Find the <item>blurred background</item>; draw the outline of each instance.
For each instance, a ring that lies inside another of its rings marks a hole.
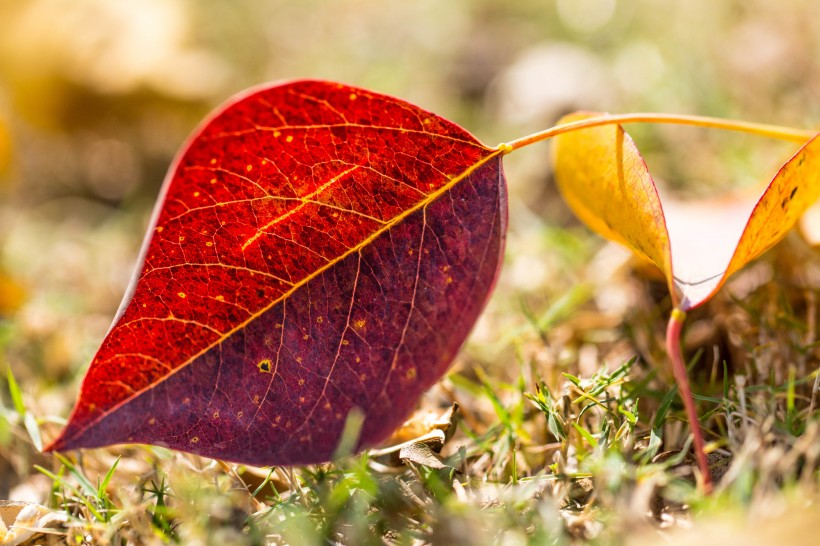
[[[818,126],[820,105],[820,24],[812,0],[689,0],[680,3],[657,0],[413,0],[194,1],[188,0],[0,0],[0,369],[11,365],[36,415],[66,417],[86,365],[108,327],[130,277],[157,192],[175,152],[205,114],[242,88],[273,80],[315,77],[336,80],[399,96],[461,124],[491,146],[553,125],[561,115],[577,109],[617,112],[656,111],[729,117],[808,128]],[[473,337],[468,354],[491,365],[508,340],[528,324],[523,309],[541,316],[559,296],[568,294],[593,309],[596,331],[612,340],[619,359],[633,350],[618,345],[618,326],[634,301],[631,285],[617,282],[626,258],[578,225],[558,198],[550,177],[548,145],[539,144],[505,159],[511,194],[508,252],[500,286]],[[634,131],[653,169],[675,191],[692,196],[765,180],[785,151],[776,143],[681,128],[637,127]],[[593,365],[603,356],[583,357],[583,340],[570,347]]]

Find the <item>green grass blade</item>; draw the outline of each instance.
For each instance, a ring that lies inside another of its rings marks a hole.
[[[7,381],[10,394],[15,409],[21,418],[25,415],[26,411],[19,386],[10,367],[10,365],[7,370]]]
[[[25,427],[33,443],[37,450],[42,452],[43,448],[43,445],[41,436],[39,426],[35,417],[32,413],[26,412],[23,418]]]
[[[89,496],[96,497],[98,492],[96,487],[94,487],[91,483],[76,467],[69,459],[59,453],[55,453],[55,455],[60,461],[78,481],[79,484],[84,493]]]
[[[594,448],[598,448],[598,442],[591,433],[576,423],[574,421],[572,424],[576,431]]]
[[[102,498],[106,496],[106,491],[111,480],[118,465],[120,461],[121,457],[118,456],[114,463],[106,474],[99,486],[97,490],[98,497]]]

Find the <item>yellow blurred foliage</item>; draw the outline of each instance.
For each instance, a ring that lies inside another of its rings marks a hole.
[[[11,162],[11,151],[12,147],[11,140],[11,136],[2,119],[0,119],[0,177],[9,169]],[[2,182],[2,178],[0,178],[0,182]]]
[[[20,308],[26,299],[26,293],[23,286],[10,277],[0,269],[0,317],[7,316],[11,314]]]
[[[44,128],[59,129],[63,118],[79,106],[73,102],[83,97],[122,96],[150,91],[181,100],[191,100],[223,93],[220,88],[229,69],[219,56],[191,42],[192,24],[189,4],[180,0],[148,0],[133,4],[92,0],[76,0],[68,5],[60,0],[32,0],[32,2],[0,4],[0,18],[4,23],[4,32],[0,34],[0,72],[14,107],[26,120]]]

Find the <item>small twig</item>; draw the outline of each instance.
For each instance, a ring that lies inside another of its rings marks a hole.
[[[673,373],[686,411],[693,437],[693,446],[698,466],[702,475],[704,492],[708,495],[712,492],[712,479],[706,456],[703,434],[699,421],[694,398],[692,394],[682,353],[680,340],[682,327],[687,315],[682,310],[675,308],[671,314],[666,333],[666,345],[668,357],[671,361]]]
[[[633,113],[614,115],[606,114],[585,119],[578,120],[555,126],[539,132],[505,143],[500,144],[496,147],[505,154],[537,142],[551,138],[560,134],[577,130],[614,124],[637,123],[656,123],[686,125],[735,131],[772,138],[803,143],[815,136],[817,132],[806,130],[726,119],[676,114],[646,113]]]
[[[218,464],[224,471],[230,475],[237,481],[241,488],[245,489],[248,492],[250,501],[254,508],[254,511],[258,512],[266,508],[266,505],[255,498],[252,492],[248,486],[237,472],[233,466],[221,460],[217,460]]]

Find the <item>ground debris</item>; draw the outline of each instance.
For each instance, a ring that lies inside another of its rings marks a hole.
[[[2,500],[0,504],[0,546],[17,546],[54,545],[63,543],[67,514],[51,510],[38,504],[19,501]]]

